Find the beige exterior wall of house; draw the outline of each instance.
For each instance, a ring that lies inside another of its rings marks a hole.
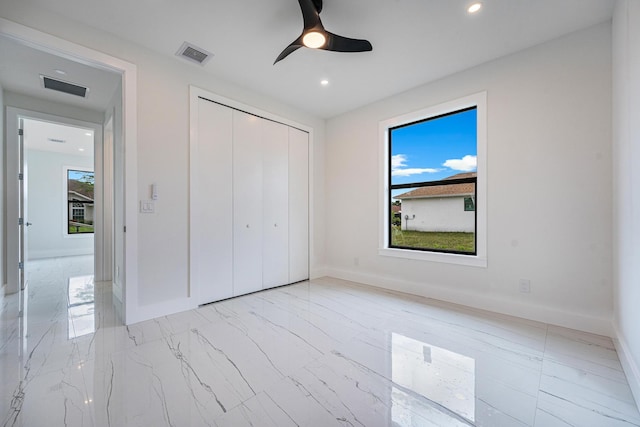
[[[464,196],[455,196],[453,197],[421,198],[417,199],[405,199],[402,201],[401,226],[402,230],[409,230],[431,232],[475,232],[475,211],[464,211]]]

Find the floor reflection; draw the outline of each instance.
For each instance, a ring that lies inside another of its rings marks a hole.
[[[445,425],[472,425],[475,421],[475,359],[392,332],[392,380],[397,386],[392,388],[392,419],[395,424],[405,426],[417,425],[412,418],[425,410],[424,405],[417,411],[410,402],[417,400],[411,395],[419,394],[435,404],[429,410],[428,419],[439,419]]]
[[[86,275],[84,276],[70,277],[68,284],[68,338],[72,339],[95,332],[94,279],[94,275]]]

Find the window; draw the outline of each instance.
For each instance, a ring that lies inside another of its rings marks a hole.
[[[66,169],[67,197],[67,233],[70,235],[75,234],[94,233],[94,171],[89,171]]]
[[[474,198],[472,197],[465,197],[464,200],[464,210],[467,211],[475,211],[475,205]]]
[[[486,93],[481,93],[386,121],[380,124],[381,144],[384,179],[384,205],[382,218],[380,255],[439,261],[486,267],[486,107]]]
[[[83,204],[73,203],[72,214],[72,220],[75,221],[84,221],[85,213],[84,205]]]

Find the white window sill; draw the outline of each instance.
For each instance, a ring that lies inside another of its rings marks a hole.
[[[94,234],[95,233],[79,233],[69,234],[67,233],[62,237],[72,239],[80,239],[93,238]]]
[[[377,251],[379,255],[400,258],[445,263],[485,268],[487,267],[487,258],[474,255],[468,255],[444,253],[422,251],[405,249],[381,248]]]

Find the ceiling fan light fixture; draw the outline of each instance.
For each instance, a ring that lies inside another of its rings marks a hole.
[[[304,35],[302,41],[305,47],[316,49],[320,48],[325,45],[326,41],[326,36],[319,32],[315,31],[311,31]]]

